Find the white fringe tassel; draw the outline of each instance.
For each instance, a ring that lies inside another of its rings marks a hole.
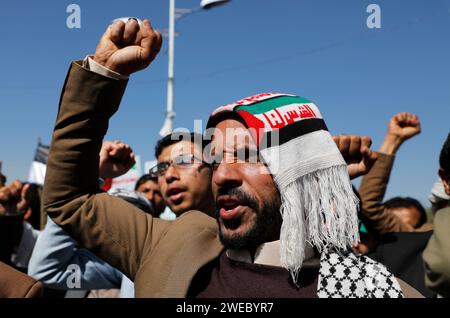
[[[359,241],[357,209],[359,201],[353,191],[349,178],[346,165],[339,165],[330,168],[319,170],[301,177],[284,189],[280,189],[282,203],[281,212],[283,220],[280,237],[281,253],[281,265],[288,270],[296,283],[305,255],[305,246],[307,241],[321,252],[327,246],[339,249],[346,249],[353,243]]]

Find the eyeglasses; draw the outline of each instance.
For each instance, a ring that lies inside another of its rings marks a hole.
[[[176,169],[180,168],[183,169],[190,168],[196,165],[200,164],[204,164],[211,168],[211,165],[205,161],[200,159],[196,157],[192,154],[181,154],[169,161],[162,162],[153,167],[149,170],[149,174],[156,177],[159,177],[164,175],[171,165]]]

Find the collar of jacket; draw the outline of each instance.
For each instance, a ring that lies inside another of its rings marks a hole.
[[[247,263],[252,263],[256,264],[274,266],[281,267],[280,258],[280,242],[278,239],[277,241],[269,242],[262,244],[256,249],[254,257],[253,258],[248,250],[240,250],[228,249],[226,252],[227,257],[232,260]],[[310,244],[306,243],[305,250],[305,258],[302,267],[320,267],[320,260],[314,249]]]

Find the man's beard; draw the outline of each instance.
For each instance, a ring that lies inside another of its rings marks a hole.
[[[266,202],[265,201],[261,209],[256,198],[238,188],[234,188],[230,189],[223,189],[219,190],[219,195],[230,195],[236,197],[242,205],[245,205],[252,209],[256,214],[256,218],[254,224],[246,232],[241,235],[236,235],[232,237],[227,237],[223,235],[222,228],[220,221],[220,210],[216,208],[216,218],[219,225],[219,233],[222,244],[229,249],[251,249],[256,247],[263,243],[274,240],[271,236],[275,233],[279,234],[282,221],[281,216],[279,211],[280,205],[272,201]],[[227,226],[237,228],[241,225],[241,218],[229,221]]]

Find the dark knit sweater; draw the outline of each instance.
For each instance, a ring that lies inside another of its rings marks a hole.
[[[188,297],[206,298],[317,298],[317,290],[318,268],[302,269],[299,276],[299,288],[293,283],[289,273],[286,269],[280,267],[240,262],[229,259],[224,251],[221,256],[201,269],[193,279],[188,293]]]

